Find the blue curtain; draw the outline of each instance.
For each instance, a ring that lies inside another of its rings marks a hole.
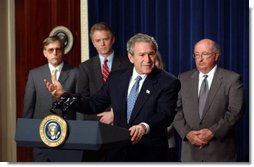
[[[176,75],[190,69],[195,68],[195,64],[192,56],[194,44],[199,40],[203,38],[210,38],[218,42],[221,48],[221,54],[219,66],[232,70],[241,74],[244,86],[245,110],[244,116],[237,126],[236,130],[239,161],[244,162],[249,162],[249,4],[248,0],[88,0],[88,9],[89,27],[96,22],[104,21],[111,25],[116,36],[115,52],[125,56],[127,55],[126,48],[126,43],[130,37],[139,32],[145,33],[155,37],[159,45],[160,52],[166,65],[166,70]],[[96,55],[96,52],[90,42],[90,55]]]

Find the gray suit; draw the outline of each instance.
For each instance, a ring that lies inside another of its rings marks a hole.
[[[56,100],[50,93],[46,87],[43,81],[45,79],[46,79],[51,82],[51,77],[50,70],[48,64],[46,64],[40,67],[30,70],[26,86],[25,94],[24,99],[24,117],[29,118],[43,118],[48,114],[54,100]],[[59,77],[59,81],[67,92],[76,93],[77,91],[78,69],[70,65],[64,64],[61,73]]]
[[[243,87],[240,79],[240,75],[236,73],[217,67],[209,92],[205,106],[204,113],[201,119],[199,118],[198,107],[198,80],[199,72],[196,70],[192,70],[179,75],[179,77],[181,84],[181,89],[179,93],[179,97],[177,107],[178,111],[174,120],[174,126],[182,139],[181,161],[192,161],[196,162],[203,161],[215,161],[217,162],[222,161],[227,162],[232,161],[236,161],[237,157],[236,152],[236,145],[234,137],[234,127],[241,117],[243,109]],[[199,130],[205,128],[207,128],[211,130],[215,137],[204,148],[200,149],[190,144],[186,138],[187,133],[192,130]]]
[[[24,104],[23,117],[30,118],[34,118],[41,119],[48,115],[52,106],[52,102],[56,100],[50,93],[42,80],[46,79],[51,82],[51,75],[50,70],[48,64],[45,64],[30,71],[26,85],[24,100]],[[77,91],[78,69],[70,65],[64,64],[60,75],[59,80],[62,85],[67,92],[76,93]],[[49,155],[46,155],[51,153],[50,150],[45,149],[43,154],[41,153],[41,149],[34,149],[34,161],[52,161]],[[68,112],[67,119],[75,119],[75,115],[74,112]],[[67,151],[64,152],[60,150],[53,150],[54,154],[65,155]],[[71,159],[62,159],[62,161],[71,161]]]

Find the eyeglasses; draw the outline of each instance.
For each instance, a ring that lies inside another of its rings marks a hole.
[[[52,53],[55,51],[56,51],[56,53],[62,52],[62,49],[60,48],[50,48],[46,50],[48,51],[47,52],[51,54]]]
[[[216,52],[207,53],[205,52],[200,54],[198,53],[194,53],[193,56],[194,59],[198,59],[202,57],[203,58],[210,58],[208,57],[213,56],[211,55],[215,53]]]

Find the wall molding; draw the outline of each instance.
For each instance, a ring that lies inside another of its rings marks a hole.
[[[1,124],[0,131],[1,136],[0,149],[1,154],[0,155],[0,161],[12,162],[16,162],[17,159],[16,152],[15,131],[16,127],[16,86],[15,55],[15,0],[0,0],[0,18],[2,25],[0,29],[0,35],[2,38],[0,45],[1,45],[0,51],[1,59],[0,63],[1,68],[0,70],[1,74],[0,87],[1,96],[0,101],[0,120]]]
[[[80,17],[81,33],[81,62],[82,62],[89,59],[89,36],[88,13],[88,0],[80,0]]]

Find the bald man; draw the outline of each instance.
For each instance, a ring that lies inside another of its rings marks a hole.
[[[177,105],[177,112],[173,124],[179,135],[181,136],[182,140],[181,161],[188,162],[231,162],[237,160],[234,130],[236,124],[241,118],[243,110],[243,86],[240,80],[240,75],[234,72],[218,67],[217,63],[218,63],[220,55],[220,50],[217,44],[213,40],[207,39],[202,39],[195,44],[193,56],[196,64],[196,69],[180,74],[179,77],[181,84],[181,89],[179,93]]]

